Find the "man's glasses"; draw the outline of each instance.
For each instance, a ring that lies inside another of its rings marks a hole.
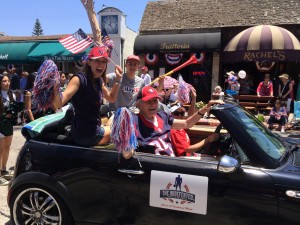
[[[174,114],[174,116],[184,116],[185,114],[185,112],[183,111],[176,111],[172,114]]]

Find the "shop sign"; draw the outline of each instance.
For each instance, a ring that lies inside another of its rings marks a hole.
[[[183,50],[190,49],[190,44],[186,43],[181,44],[175,43],[170,44],[164,43],[163,42],[160,46],[160,50]]]
[[[206,75],[206,72],[204,71],[193,71],[192,74],[194,76],[202,76]]]
[[[44,56],[44,60],[48,60],[59,61],[75,61],[74,56]]]
[[[279,51],[279,50],[277,51],[266,51],[250,52],[245,52],[244,55],[244,60],[249,61],[259,61],[263,60],[278,61],[284,61],[285,59],[285,52],[283,51]]]
[[[7,60],[8,58],[8,54],[4,55],[1,54],[0,57],[1,60]]]

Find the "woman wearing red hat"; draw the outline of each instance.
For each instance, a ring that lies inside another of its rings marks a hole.
[[[116,99],[119,87],[119,83],[122,77],[123,70],[119,65],[115,69],[116,79],[114,84],[110,92],[105,85],[106,79],[105,80],[108,60],[108,55],[106,51],[103,47],[95,46],[97,47],[92,48],[88,56],[88,59],[83,69],[83,72],[72,76],[65,90],[62,95],[62,105],[66,104],[70,99],[75,111],[74,117],[72,121],[71,134],[74,140],[78,145],[85,146],[90,146],[107,143],[110,141],[110,127],[106,126],[102,126],[100,115],[100,107],[103,103],[103,98],[110,102],[114,102]]]

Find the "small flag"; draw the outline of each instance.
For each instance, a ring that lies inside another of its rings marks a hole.
[[[74,54],[76,54],[84,50],[92,44],[94,43],[92,39],[88,36],[86,35],[82,29],[79,29],[78,31],[71,35],[69,35],[63,38],[59,39],[59,42],[68,50]]]
[[[111,53],[114,47],[114,43],[113,42],[109,37],[105,29],[103,28],[101,32],[101,37],[102,35],[101,41],[102,39],[102,43],[106,48],[107,52],[109,56],[110,57],[111,57]]]

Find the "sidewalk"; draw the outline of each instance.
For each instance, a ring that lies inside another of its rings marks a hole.
[[[25,140],[21,133],[21,126],[15,126],[14,128],[14,132],[13,139],[10,151],[7,167],[9,169],[13,169],[15,165],[16,159],[18,155],[19,151],[23,145],[25,141]],[[6,186],[0,186],[0,224],[3,225],[13,225],[10,221],[10,214],[9,209],[7,205],[7,195],[8,187]]]

